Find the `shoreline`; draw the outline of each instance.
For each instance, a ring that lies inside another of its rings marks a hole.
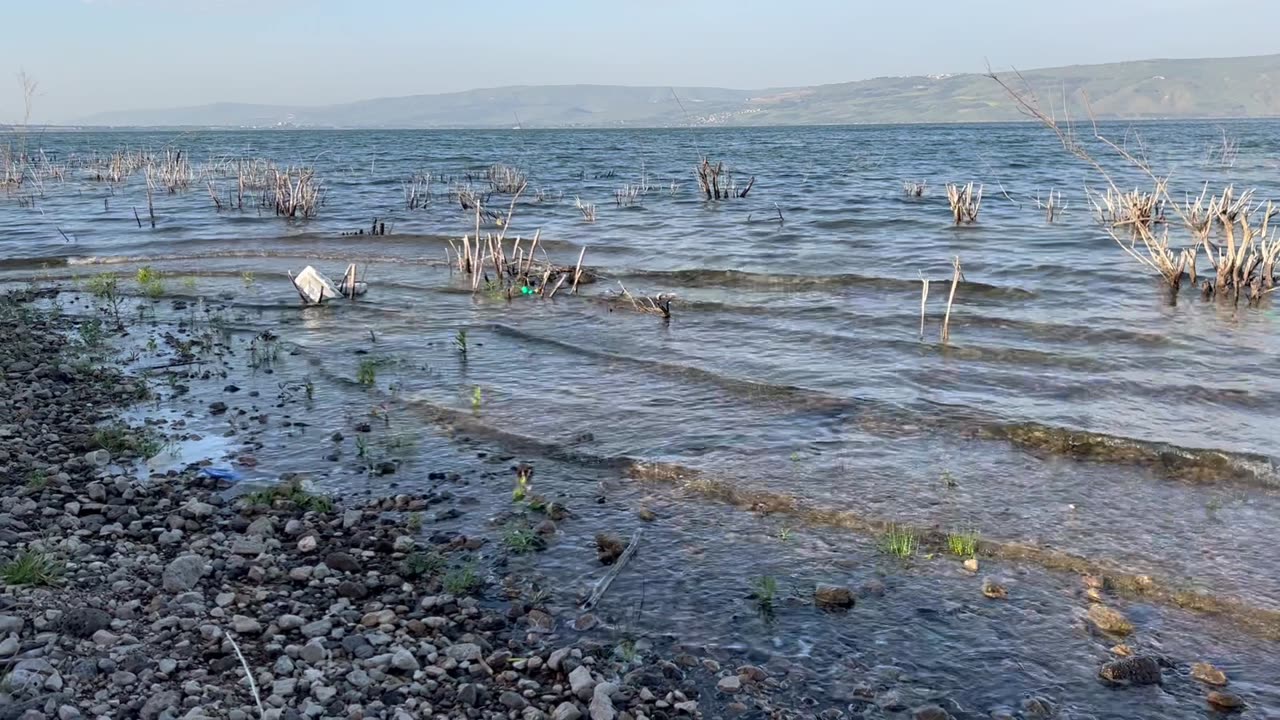
[[[317,451],[343,446],[343,431],[362,437],[370,423],[346,416],[338,432],[319,424],[319,434],[291,434],[316,422],[304,400],[312,389],[280,380],[276,399],[239,390],[250,371],[230,363],[233,357],[272,378],[277,355],[288,356],[267,331],[255,334],[246,359],[208,319],[208,328],[162,324],[168,362],[147,361],[171,373],[167,389],[152,378],[145,423],[126,430],[119,422],[141,409],[141,384],[118,371],[135,363],[100,338],[93,363],[82,352],[94,318],[36,309],[32,302],[59,302],[56,288],[0,302],[5,328],[21,341],[0,357],[13,403],[0,427],[10,471],[0,512],[0,561],[30,547],[49,555],[62,569],[47,587],[7,587],[0,598],[0,661],[18,688],[0,718],[164,717],[502,717],[610,720],[680,717],[845,717],[908,718],[1029,717],[1061,700],[1029,695],[1023,708],[975,712],[921,686],[897,668],[861,668],[850,688],[824,695],[806,662],[684,645],[673,634],[634,637],[623,620],[553,609],[548,588],[538,586],[536,549],[589,509],[523,502],[487,520],[483,534],[460,534],[440,522],[469,510],[457,490],[489,476],[509,494],[518,457],[504,452],[485,459],[499,469],[482,476],[432,468],[433,490],[417,494],[398,491],[399,463],[392,460],[385,485],[339,499],[319,494],[291,472],[260,489],[237,488],[203,455],[139,477],[135,462],[173,444],[232,457],[231,470],[255,468],[265,427],[287,429],[285,441]],[[196,383],[224,391],[204,412],[227,426],[225,439],[197,431],[191,403],[211,398],[190,390]],[[21,402],[36,399],[49,427],[25,455],[7,449],[25,439]],[[702,494],[745,509],[760,511],[750,494],[717,483]],[[245,677],[246,664],[267,712],[259,712]],[[983,593],[1000,603],[1003,585],[983,583]],[[836,586],[851,606],[867,595]],[[1105,670],[1135,650],[1122,643]],[[811,599],[787,597],[784,606],[812,605]],[[85,418],[80,407],[96,407],[98,415]],[[1160,658],[1171,677],[1176,662]],[[1097,603],[1104,588],[1089,586]],[[597,562],[592,578],[609,570]],[[342,462],[342,449],[325,458]]]

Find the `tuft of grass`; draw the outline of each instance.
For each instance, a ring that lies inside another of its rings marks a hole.
[[[479,411],[483,403],[483,394],[480,386],[474,386],[471,395],[471,400],[472,410]]]
[[[308,492],[303,486],[301,480],[293,479],[281,485],[245,494],[244,499],[251,505],[273,507],[278,503],[291,503],[305,512],[331,513],[334,508],[332,499],[325,495]]]
[[[755,579],[752,583],[752,597],[761,611],[767,612],[773,610],[777,594],[777,582],[774,577],[766,575]]]
[[[473,565],[469,564],[459,568],[454,568],[447,572],[442,581],[445,591],[452,595],[459,596],[471,594],[480,588],[482,582]]]
[[[944,470],[941,474],[940,479],[944,487],[948,489],[953,489],[958,487],[958,483],[949,470]]]
[[[424,523],[422,514],[419,512],[411,512],[406,519],[406,529],[414,533],[420,532]]]
[[[356,379],[359,384],[366,386],[372,386],[376,383],[378,362],[373,359],[365,359],[360,362],[356,374]]]
[[[250,288],[255,284],[256,280],[254,273],[250,271],[244,271],[241,275],[241,281],[245,288]]]
[[[783,542],[787,542],[791,538],[792,534],[792,530],[787,527],[783,527],[779,529],[777,536],[779,540]]]
[[[545,543],[541,537],[528,528],[510,524],[505,530],[502,538],[504,546],[514,554],[527,554],[543,549]]]
[[[973,557],[976,553],[979,540],[979,535],[976,530],[968,530],[947,534],[947,544],[949,552],[954,555],[962,557]]]
[[[95,349],[100,347],[103,343],[105,335],[103,325],[100,319],[95,318],[89,318],[80,323],[77,328],[81,342],[86,349]]]
[[[435,577],[444,568],[444,559],[439,555],[433,552],[424,553],[412,552],[405,557],[400,566],[401,574],[408,578],[428,578]]]
[[[905,559],[914,556],[919,546],[919,540],[912,530],[893,525],[880,539],[880,547],[882,551],[900,558]]]
[[[47,474],[42,470],[35,470],[28,474],[26,481],[26,487],[32,490],[37,491],[42,490],[49,486],[49,479]]]
[[[455,348],[461,356],[465,359],[468,352],[468,346],[467,333],[466,329],[457,329],[453,342]]]
[[[164,295],[165,289],[162,273],[154,269],[150,265],[141,267],[137,270],[135,278],[137,283],[143,294],[152,299],[156,299]]]
[[[160,454],[165,449],[165,444],[159,436],[147,429],[134,429],[122,423],[117,423],[99,428],[92,436],[91,441],[95,448],[107,450],[112,456],[137,455],[148,459]]]
[[[0,567],[0,578],[8,586],[46,586],[54,584],[61,578],[64,569],[61,563],[52,555],[29,548],[21,552],[14,558]]]

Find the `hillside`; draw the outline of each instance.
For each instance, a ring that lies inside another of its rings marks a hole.
[[[580,85],[507,87],[442,94],[385,98],[325,106],[284,106],[223,103],[195,107],[101,113],[83,119],[82,124],[104,126],[186,126],[257,127],[283,125],[313,127],[428,128],[591,127],[714,125],[755,125],[1009,121],[1021,117],[998,85],[979,73],[883,78],[820,86],[758,90]],[[1074,96],[1080,88],[1087,92],[1097,117],[1124,119],[1159,118],[1280,117],[1280,54],[1245,58],[1154,60],[1042,69],[1024,72],[1024,78],[1046,97]]]

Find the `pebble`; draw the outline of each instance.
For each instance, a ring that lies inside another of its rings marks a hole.
[[[162,585],[165,590],[172,593],[184,592],[193,589],[204,575],[207,563],[204,556],[189,554],[180,556],[171,561],[165,568],[162,578]]]
[[[615,720],[617,713],[612,700],[612,696],[617,690],[617,686],[612,683],[605,682],[596,685],[592,693],[592,697],[588,708],[589,720]]]
[[[739,692],[742,688],[742,682],[737,675],[722,677],[717,683],[717,688],[721,693],[733,694]]]
[[[1214,708],[1223,711],[1232,712],[1242,710],[1245,706],[1245,702],[1240,696],[1230,693],[1215,690],[1210,692],[1207,697],[1207,702]]]
[[[579,666],[572,671],[568,677],[572,693],[584,700],[588,699],[596,684],[589,668],[585,666]]]
[[[830,608],[849,608],[854,606],[855,602],[854,595],[849,588],[835,585],[822,583],[817,585],[814,592],[814,601],[818,606]]]
[[[1123,614],[1103,604],[1092,604],[1087,611],[1087,618],[1095,626],[1104,632],[1116,635],[1127,635],[1133,632],[1133,626]]]
[[[1006,599],[1008,596],[1008,590],[1003,584],[993,578],[984,578],[982,586],[982,594],[989,599]]]
[[[557,706],[552,714],[552,720],[579,720],[582,716],[581,711],[574,703],[566,701]]]

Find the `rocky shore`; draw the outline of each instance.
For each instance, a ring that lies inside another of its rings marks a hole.
[[[513,513],[496,524],[522,528],[501,543],[424,524],[423,516],[450,517],[462,512],[449,490],[340,499],[316,493],[288,473],[267,489],[244,493],[208,459],[157,472],[143,462],[167,442],[188,438],[183,420],[126,424],[123,413],[164,389],[122,372],[123,358],[101,339],[102,321],[49,309],[53,292],[0,298],[0,407],[0,720],[99,718],[188,719],[469,718],[631,720],[675,718],[1036,718],[1061,716],[1057,698],[1028,695],[1019,706],[969,711],[934,691],[905,687],[905,673],[892,665],[865,669],[838,691],[812,692],[810,672],[777,658],[736,655],[645,638],[621,640],[585,633],[599,621],[589,612],[558,619],[538,593],[507,572],[511,541],[538,547],[564,517],[548,511],[541,521]],[[1097,678],[1116,687],[1155,685],[1180,672],[1167,660],[1121,643]],[[233,399],[239,391],[223,367],[171,381],[170,398],[197,380],[215,384],[228,397],[200,410],[232,421],[229,431],[254,446],[261,423]],[[1123,614],[1106,606],[1102,580],[1085,578],[1086,626],[1107,644],[1127,639],[1135,628]],[[1245,708],[1220,669],[1198,662],[1187,671],[1215,713]],[[818,584],[811,603],[829,612],[848,613],[858,598],[845,586]],[[190,360],[193,344],[190,328],[166,335],[176,367]],[[340,433],[298,439],[336,463]],[[626,544],[598,538],[598,562],[618,563]],[[988,602],[1008,602],[1008,589],[990,579],[981,585]],[[464,480],[445,468],[429,473],[438,486]],[[516,466],[519,492],[531,468]]]
[[[232,497],[227,484],[201,462],[162,474],[137,473],[138,460],[154,451],[154,430],[114,422],[122,409],[148,396],[145,383],[123,376],[110,356],[91,363],[71,352],[81,319],[35,309],[34,296],[0,299],[0,323],[10,342],[0,347],[0,559],[4,572],[0,606],[0,720],[72,719],[77,718],[491,718],[620,720],[709,716],[791,717],[768,698],[786,683],[758,666],[729,666],[677,647],[662,655],[641,641],[620,658],[614,647],[562,637],[537,603],[494,586],[470,554],[485,544],[484,539],[422,531],[419,512],[435,499],[405,495],[365,500],[354,506],[309,492],[287,477],[273,490]]]

